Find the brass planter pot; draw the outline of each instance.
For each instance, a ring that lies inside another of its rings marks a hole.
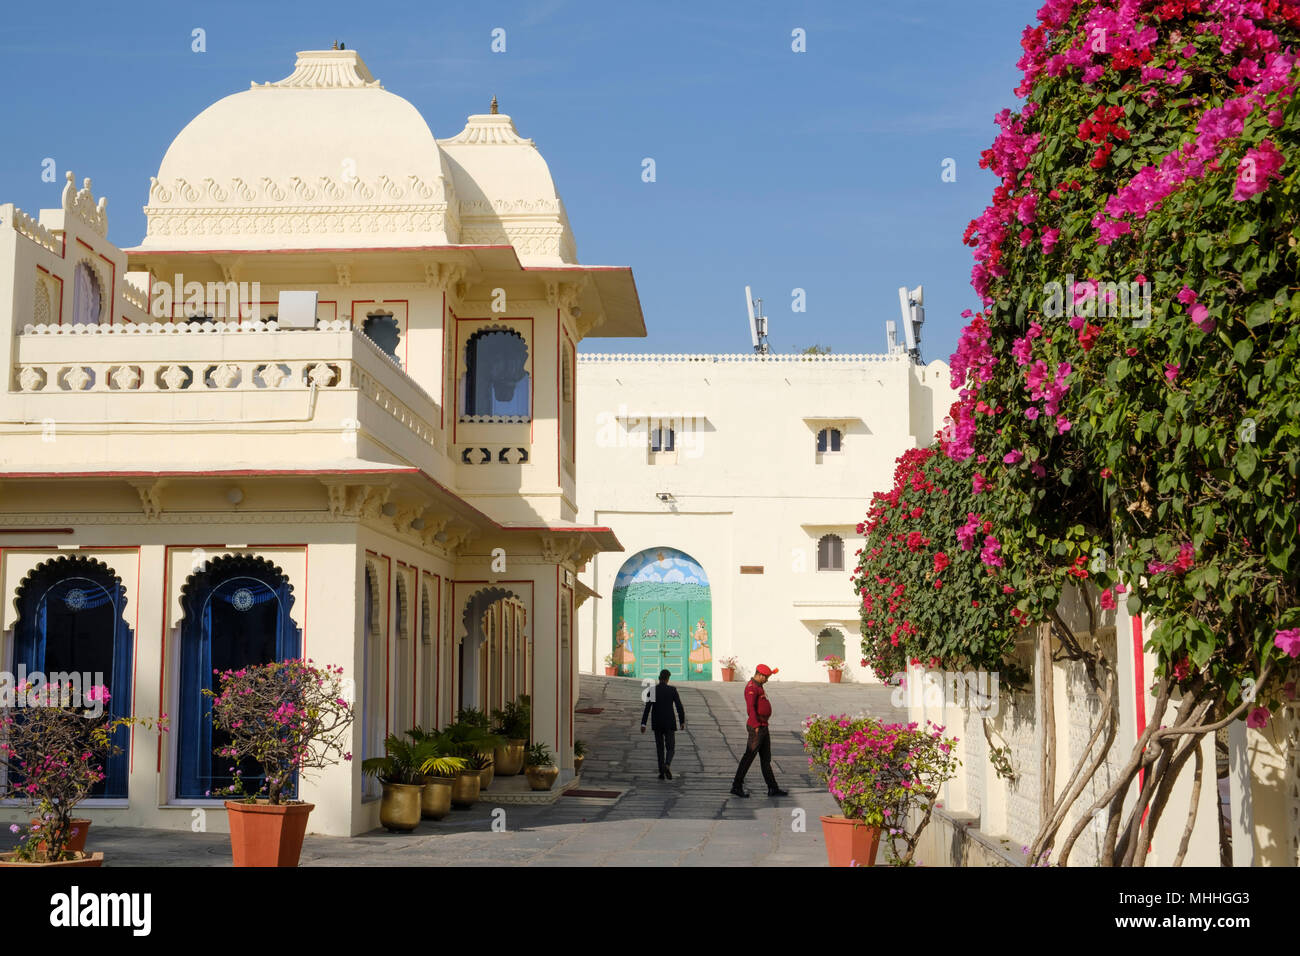
[[[575,775],[581,773],[582,767],[585,760],[585,756],[574,756],[574,765]]]
[[[529,782],[531,789],[535,791],[547,791],[551,789],[559,774],[559,768],[553,765],[543,767],[537,766],[525,768],[525,773]]]
[[[408,832],[415,829],[420,822],[423,785],[417,784],[402,784],[384,783],[380,811],[380,821],[383,826],[392,832]]]
[[[471,807],[479,799],[480,789],[480,774],[475,771],[468,771],[457,774],[454,780],[451,791],[451,803],[454,807],[463,808]]]
[[[481,791],[487,790],[490,786],[495,776],[495,768],[491,765],[477,772],[479,773],[481,784]]]
[[[426,777],[421,800],[421,814],[424,819],[440,820],[450,812],[454,778],[434,777]]]
[[[503,776],[514,776],[521,772],[523,765],[524,752],[526,741],[522,739],[510,739],[505,746],[494,748],[494,762],[495,770]]]

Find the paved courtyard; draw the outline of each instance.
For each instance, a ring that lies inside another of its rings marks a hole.
[[[576,736],[589,744],[581,789],[622,791],[618,800],[565,796],[552,806],[505,806],[505,832],[492,831],[494,805],[490,790],[476,806],[438,821],[425,821],[411,834],[392,834],[381,829],[353,838],[307,836],[301,860],[303,866],[499,866],[503,865],[614,866],[824,866],[827,860],[818,815],[837,812],[834,801],[809,773],[797,732],[807,713],[867,713],[899,720],[904,715],[890,706],[888,689],[873,685],[790,683],[775,681],[767,685],[773,705],[772,744],[774,771],[788,798],[767,798],[757,759],[747,777],[748,800],[727,793],[746,740],[742,683],[679,684],[688,730],[678,733],[673,781],[659,781],[652,733],[640,734],[641,684],[633,679],[582,676],[579,708],[603,708],[599,714],[577,714]],[[96,826],[91,832],[89,849],[104,852],[111,866],[230,866],[229,840],[225,834]]]

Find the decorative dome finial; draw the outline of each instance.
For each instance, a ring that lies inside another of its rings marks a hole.
[[[490,114],[495,115],[499,113],[497,98],[493,95],[490,105]]]

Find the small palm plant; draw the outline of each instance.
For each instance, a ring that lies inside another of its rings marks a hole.
[[[452,774],[466,767],[465,758],[445,755],[440,740],[428,737],[420,740],[409,740],[391,733],[385,740],[386,756],[367,759],[362,764],[363,774],[377,777],[382,783],[393,784],[421,785],[425,776],[433,774]]]
[[[443,735],[436,731],[426,731],[418,726],[407,732],[413,743],[413,756],[424,775],[436,777],[450,777],[466,767],[465,759],[454,755]]]
[[[552,754],[549,747],[544,743],[539,742],[529,747],[525,754],[525,767],[545,767],[553,765]]]

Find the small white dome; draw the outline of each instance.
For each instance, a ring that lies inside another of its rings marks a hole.
[[[451,178],[435,138],[421,115],[410,102],[383,89],[354,50],[301,51],[291,76],[225,97],[203,111],[180,132],[166,152],[150,190],[147,234],[141,249],[193,249],[342,248],[447,244],[457,241]]]
[[[524,265],[552,265],[577,262],[576,248],[565,210],[546,163],[532,140],[520,137],[509,115],[494,113],[469,115],[465,128],[454,137],[437,141],[450,167],[458,204],[461,244],[512,244]]]

